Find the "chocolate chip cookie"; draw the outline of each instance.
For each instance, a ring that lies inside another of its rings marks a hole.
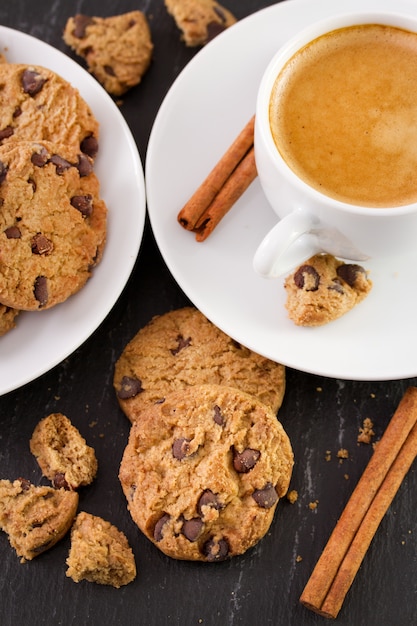
[[[40,66],[8,63],[1,63],[0,68],[0,145],[4,145],[12,141],[21,140],[48,140],[65,146],[76,153],[82,152],[94,159],[98,151],[99,125],[91,110],[76,88],[63,78],[49,69]]]
[[[30,560],[52,547],[65,536],[72,524],[76,513],[79,499],[78,492],[44,486],[35,486],[25,479],[18,479],[13,482],[6,480],[0,480],[0,528],[8,534],[9,542],[19,556],[26,560]]]
[[[75,489],[90,484],[96,476],[98,465],[94,449],[88,445],[78,430],[65,415],[58,413],[53,413],[41,420],[37,425],[30,441],[30,450],[35,457],[42,471],[43,475],[51,481],[55,487],[63,487],[67,489]]]
[[[122,459],[119,476],[132,518],[144,534],[166,555],[178,559],[214,562],[243,553],[258,542],[269,529],[278,501],[287,491],[292,471],[293,457],[290,440],[272,410],[252,396],[237,389],[220,385],[200,385],[173,392],[159,403],[149,405],[141,414],[141,419],[132,426],[129,440]]]
[[[290,318],[295,324],[303,326],[317,326],[325,324],[342,316],[364,299],[372,288],[372,283],[368,276],[367,272],[362,266],[355,264],[348,264],[328,254],[318,254],[308,260],[287,277],[284,284],[287,295],[286,306]]]
[[[199,311],[192,307],[184,307],[153,318],[146,326],[141,329],[125,348],[115,366],[114,385],[119,402],[122,409],[131,422],[135,421],[147,404],[162,401],[170,391],[198,384],[223,384],[241,389],[259,398],[276,412],[282,403],[285,389],[285,367],[259,355],[233,340],[214,325]]]
[[[22,310],[36,310],[49,308],[65,300],[80,289],[91,275],[93,267],[100,261],[106,238],[106,206],[99,194],[99,182],[93,171],[91,159],[84,154],[75,153],[63,146],[47,142],[34,141],[30,142],[14,142],[0,147],[0,304]]]
[[[221,32],[232,25],[237,21],[235,17],[231,12],[214,0],[165,0],[165,5],[169,14],[173,17],[177,26],[181,30],[183,40],[187,46],[191,47],[204,45]]]
[[[123,95],[126,91],[139,83],[151,63],[153,48],[150,29],[145,15],[140,11],[136,10],[123,14],[104,18],[98,17],[91,17],[81,14],[69,18],[64,29],[63,38],[66,44],[72,48],[78,55],[84,58],[90,71],[110,94],[117,96]]]
[[[76,518],[71,531],[71,545],[69,555],[66,561],[68,568],[65,574],[76,582],[83,580],[111,586],[118,588],[131,582],[136,576],[136,566],[133,553],[124,534],[109,522],[99,517],[81,511]]]

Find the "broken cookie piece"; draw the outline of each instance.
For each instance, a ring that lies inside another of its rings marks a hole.
[[[89,70],[105,88],[107,92],[115,96],[120,96],[139,83],[149,66],[152,58],[153,48],[150,29],[145,14],[137,10],[119,15],[104,18],[87,16],[82,14],[78,14],[68,19],[63,34],[64,42],[86,61]]]
[[[318,254],[308,260],[287,277],[284,284],[287,294],[286,306],[290,319],[296,324],[302,326],[318,326],[323,325],[342,316],[364,299],[372,288],[372,283],[368,277],[367,271],[361,266],[356,264],[348,264],[328,254]]]
[[[76,582],[84,580],[118,588],[131,582],[136,576],[136,566],[133,553],[124,534],[109,522],[85,512],[80,512],[75,521],[71,533],[71,548],[66,562],[68,566],[66,574]]]
[[[177,26],[182,32],[182,38],[186,45],[190,47],[203,45],[237,21],[233,14],[214,0],[165,0],[165,5],[169,14],[173,17]]]
[[[79,498],[76,492],[44,486],[35,486],[28,480],[22,478],[12,482],[8,480],[0,480],[0,529],[7,533],[11,546],[15,549],[18,556],[25,560],[30,560],[54,546],[69,530],[76,514]]]
[[[98,465],[94,449],[88,446],[85,440],[67,417],[60,413],[55,413],[49,415],[39,422],[34,431],[30,443],[30,448],[38,463],[44,475],[57,487],[73,490],[91,483],[96,475]]]

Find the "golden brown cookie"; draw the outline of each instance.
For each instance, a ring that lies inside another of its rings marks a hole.
[[[67,489],[75,489],[90,484],[96,476],[98,465],[94,449],[88,445],[78,430],[64,414],[55,413],[47,416],[37,424],[30,441],[30,450],[35,457],[42,471],[43,475],[49,479],[55,487],[63,487]]]
[[[259,355],[246,348],[229,337],[208,320],[201,312],[192,307],[184,307],[153,318],[126,346],[115,366],[114,385],[121,408],[133,423],[147,404],[161,401],[170,391],[198,384],[222,384],[235,387],[252,394],[271,407],[275,413],[281,405],[285,389],[285,367]]]
[[[71,545],[69,555],[66,562],[68,567],[66,574],[76,582],[84,580],[118,588],[131,582],[136,576],[136,566],[133,553],[128,543],[126,536],[113,525],[99,517],[81,511],[77,516],[71,531]]]
[[[78,496],[76,492],[44,486],[35,486],[25,479],[18,479],[13,482],[6,480],[0,480],[0,528],[8,534],[10,544],[16,551],[17,555],[26,560],[31,560],[57,543],[69,530],[76,514],[78,503]]]
[[[82,152],[94,159],[98,151],[99,125],[90,108],[81,96],[78,90],[62,77],[50,70],[41,66],[20,64],[2,63],[0,67],[0,144],[4,145],[12,141],[21,140],[45,140],[65,145],[69,149],[76,153]]]
[[[69,46],[80,56],[84,58],[90,71],[110,94],[117,96],[122,95],[129,89],[139,83],[151,63],[153,48],[150,29],[145,15],[140,11],[136,10],[123,14],[105,18],[94,17],[78,14],[68,19],[63,35],[64,42]]]
[[[287,277],[284,284],[287,294],[286,307],[290,318],[295,324],[303,326],[317,326],[325,324],[342,316],[364,299],[372,288],[372,284],[364,268],[356,264],[348,264],[328,254],[318,254],[308,260]]]
[[[18,316],[19,312],[18,310],[5,306],[0,304],[0,337],[16,326],[15,319]]]
[[[91,275],[93,267],[100,261],[106,238],[106,206],[99,193],[99,182],[92,169],[91,160],[86,156],[49,142],[12,142],[0,148],[0,303],[16,309],[29,310],[47,309],[65,300],[80,289]]]
[[[241,554],[258,542],[269,529],[278,501],[287,491],[292,471],[293,456],[290,442],[282,426],[271,409],[252,396],[236,389],[219,385],[201,385],[171,393],[163,402],[147,406],[141,414],[141,419],[132,426],[128,444],[123,455],[119,476],[132,518],[144,534],[166,555],[178,559],[212,562]]]
[[[169,14],[173,17],[177,26],[182,33],[182,38],[186,45],[190,47],[203,45],[237,21],[235,17],[231,12],[214,0],[165,0],[165,5]]]

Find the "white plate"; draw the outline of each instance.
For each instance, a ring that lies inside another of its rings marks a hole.
[[[352,10],[393,10],[416,15],[416,2],[404,0],[288,0],[262,10],[242,20],[220,35],[198,53],[186,67],[170,89],[159,111],[151,134],[145,167],[148,207],[152,227],[161,252],[171,272],[185,293],[206,316],[226,333],[259,353],[293,368],[330,377],[357,380],[388,380],[417,376],[417,310],[416,269],[417,253],[391,262],[369,262],[368,266],[374,286],[368,298],[339,320],[318,328],[299,328],[288,320],[284,306],[285,296],[281,280],[268,280],[256,275],[252,268],[252,257],[259,243],[276,219],[256,180],[206,241],[200,244],[176,222],[177,213],[254,112],[257,88],[266,65],[277,49],[299,29],[327,16]]]
[[[0,27],[0,52],[4,51],[9,62],[31,63],[48,67],[77,87],[100,123],[100,147],[95,168],[101,183],[101,195],[108,206],[108,237],[102,260],[84,288],[65,302],[46,311],[23,313],[17,318],[17,327],[0,338],[0,395],[17,388],[41,375],[63,360],[84,342],[105,318],[118,298],[130,275],[142,240],[146,207],[143,169],[135,143],[128,127],[117,106],[93,77],[69,57],[45,43],[30,36],[5,27]]]

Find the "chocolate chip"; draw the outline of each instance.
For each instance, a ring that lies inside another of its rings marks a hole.
[[[18,479],[21,485],[21,487],[23,491],[27,491],[30,489],[31,485],[31,483],[28,479],[19,477]]]
[[[37,554],[39,554],[43,552],[48,548],[51,543],[52,540],[49,540],[40,545],[32,548],[33,552]],[[40,524],[41,526],[43,525],[41,524]]]
[[[32,164],[36,166],[37,167],[43,167],[48,163],[49,157],[48,153],[45,148],[41,148],[40,152],[36,152],[32,154],[31,159]]]
[[[199,499],[197,505],[197,511],[200,516],[204,517],[203,512],[203,507],[208,507],[212,508],[216,510],[221,510],[222,506],[218,499],[217,495],[213,493],[213,491],[209,489],[204,490]]]
[[[198,517],[188,520],[184,520],[183,524],[181,528],[181,532],[189,541],[194,542],[197,540],[201,533],[204,526],[203,521]]]
[[[0,185],[6,179],[8,168],[5,164],[0,161]]]
[[[319,287],[320,281],[320,277],[318,273],[315,268],[310,265],[306,264],[301,266],[300,266],[294,275],[294,281],[296,285],[299,289],[305,289],[305,291],[316,291]]]
[[[92,214],[93,206],[93,200],[92,195],[88,194],[83,196],[79,195],[80,196],[73,196],[70,201],[72,206],[78,210],[84,217],[88,217]]]
[[[163,539],[163,528],[165,525],[170,519],[170,515],[165,513],[165,515],[164,513],[160,519],[156,522],[153,533],[154,539],[157,543]]]
[[[73,36],[80,39],[85,37],[86,33],[86,28],[91,25],[95,23],[93,18],[90,17],[83,14],[78,14],[74,16],[74,28],[72,32]]]
[[[92,135],[91,135],[84,138],[80,144],[80,148],[82,152],[93,159],[95,158],[98,152],[98,142],[96,138]]]
[[[181,460],[188,456],[190,452],[190,447],[189,445],[191,440],[184,438],[179,438],[174,441],[172,447],[172,454],[177,460]]]
[[[54,477],[52,481],[54,488],[58,489],[62,488],[66,490],[71,490],[69,485],[65,478],[65,474],[61,472],[58,472]]]
[[[5,233],[7,238],[10,239],[18,239],[21,237],[21,233],[20,229],[16,226],[11,226],[7,228],[6,228],[4,232]]]
[[[38,301],[40,306],[45,306],[48,300],[48,295],[47,278],[44,276],[38,276],[35,281],[34,286],[34,298]]]
[[[21,80],[24,93],[26,93],[32,97],[39,93],[43,87],[46,81],[47,80],[37,72],[33,70],[25,69],[22,74]]]
[[[0,141],[1,141],[10,137],[13,136],[14,132],[14,130],[12,126],[8,126],[1,130],[0,131]]]
[[[40,255],[47,255],[51,253],[54,247],[52,241],[47,238],[46,236],[41,233],[37,233],[32,239],[31,245],[32,253]]]
[[[191,344],[191,337],[188,337],[186,340],[182,335],[178,335],[176,339],[178,343],[178,345],[175,349],[171,349],[170,352],[175,356],[183,349],[187,347]]]
[[[14,111],[12,116],[14,119],[18,117],[22,114],[22,110],[20,106],[17,106]]]
[[[202,550],[202,554],[206,557],[207,561],[212,562],[225,560],[228,557],[230,548],[227,539],[223,538],[218,538],[212,537],[203,544]]]
[[[32,186],[33,192],[35,192],[37,188],[36,182],[31,178],[29,178],[27,182]]]
[[[57,154],[53,154],[49,160],[52,163],[56,166],[56,172],[58,175],[62,175],[65,171],[72,167],[72,164],[68,161],[59,155]]]
[[[142,384],[141,380],[135,377],[123,376],[120,383],[120,387],[117,394],[120,399],[128,399],[134,397],[143,391]]]
[[[85,154],[81,154],[78,158],[78,162],[76,166],[79,172],[80,177],[84,177],[89,175],[91,174],[93,170],[93,166],[91,161],[87,155]]]
[[[263,489],[258,489],[253,492],[252,496],[256,503],[262,508],[271,508],[278,500],[278,496],[275,488],[271,483],[267,483]]]
[[[216,21],[212,21],[214,22],[210,22],[207,26],[207,34],[206,43],[210,42],[211,41],[218,35],[224,31],[226,27]]]
[[[104,65],[104,71],[105,71],[107,75],[115,77],[114,76],[116,75],[112,66],[108,65]]]
[[[339,266],[336,270],[338,276],[343,280],[350,286],[353,287],[359,275],[364,275],[367,273],[362,266],[355,264],[344,264]]]
[[[220,407],[217,405],[215,405],[214,408],[214,417],[213,415],[214,422],[220,426],[223,426],[225,421],[224,416],[222,415]]]
[[[260,451],[251,448],[247,448],[240,453],[233,449],[233,464],[236,471],[240,473],[246,473],[250,471],[255,466],[261,455]]]

